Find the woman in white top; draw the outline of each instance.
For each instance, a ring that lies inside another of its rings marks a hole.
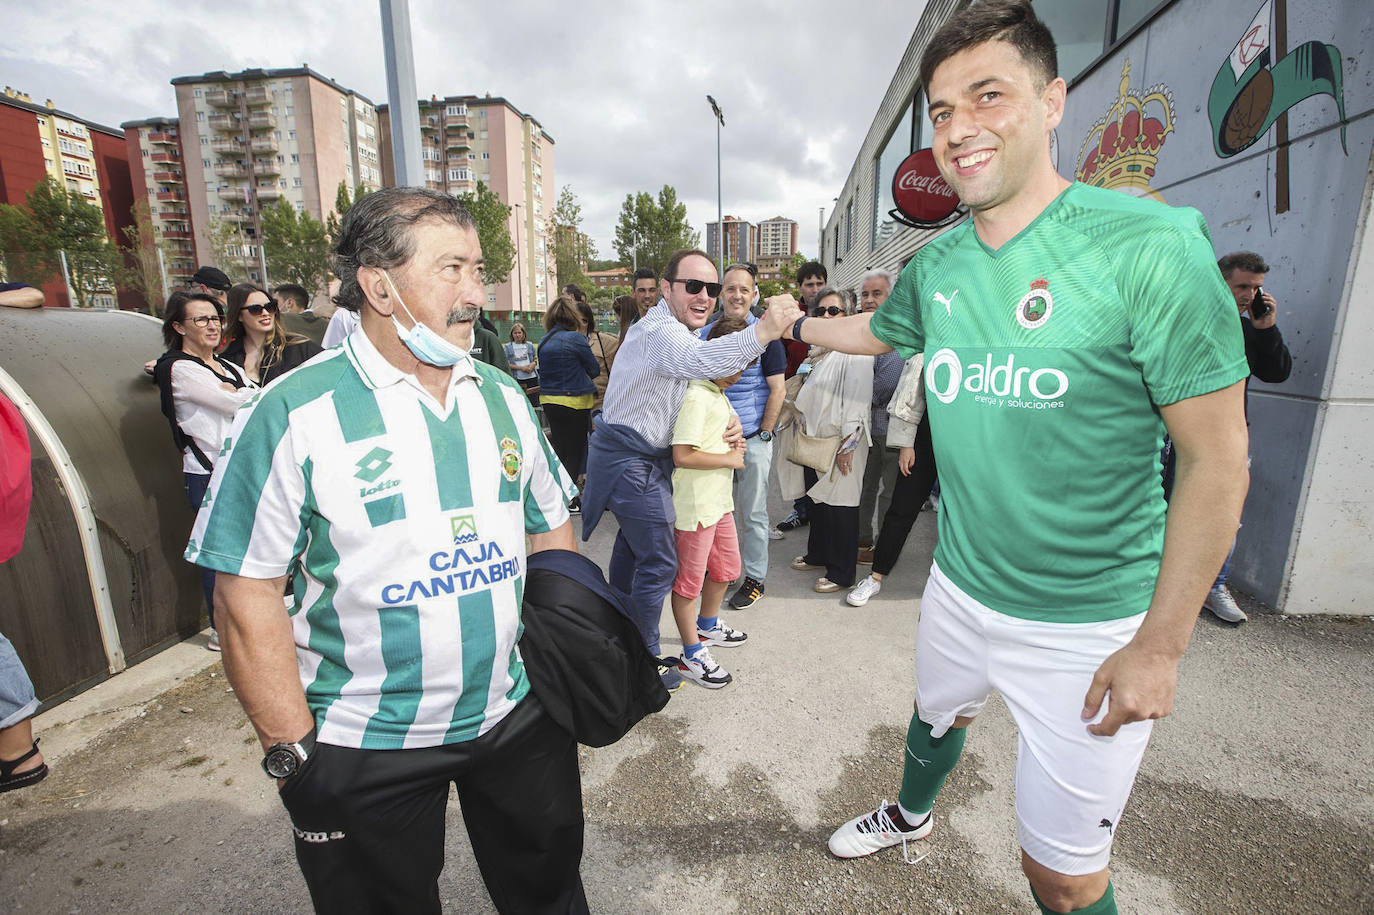
[[[198,510],[205,496],[213,466],[238,407],[251,397],[257,387],[247,380],[238,367],[214,354],[222,336],[222,315],[218,303],[207,294],[178,292],[169,297],[164,313],[163,336],[168,349],[155,365],[154,376],[162,392],[162,408],[172,425],[173,438],[183,455],[183,471],[186,495],[192,510]],[[213,570],[201,569],[202,586],[213,630]],[[218,650],[217,638],[212,635],[211,650]]]
[[[512,375],[526,392],[538,387],[538,368],[537,349],[534,344],[529,342],[525,326],[517,322],[512,325],[510,332],[510,342],[504,345],[504,353]],[[537,393],[530,395],[532,402],[538,406]]]
[[[779,479],[783,497],[790,500],[801,495],[802,487],[815,503],[811,509],[807,552],[792,561],[793,570],[824,569],[824,574],[812,588],[824,594],[855,584],[858,548],[860,496],[868,450],[873,378],[873,357],[847,354],[813,347],[807,361],[813,366],[794,402],[799,415],[792,434],[799,430],[812,437],[836,439],[836,448],[829,471],[821,473],[786,461],[789,473],[780,468]],[[829,319],[854,312],[854,306],[837,290],[826,288],[819,293],[811,316]]]

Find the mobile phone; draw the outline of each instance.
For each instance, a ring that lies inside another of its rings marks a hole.
[[[1271,310],[1268,304],[1263,298],[1263,291],[1262,287],[1258,287],[1249,309],[1252,319],[1259,319],[1267,316]]]

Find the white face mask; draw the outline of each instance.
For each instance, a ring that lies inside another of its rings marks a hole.
[[[470,357],[469,351],[461,348],[447,340],[423,323],[417,320],[402,299],[387,271],[382,271],[392,289],[401,308],[405,310],[413,323],[411,328],[405,329],[392,313],[391,320],[397,331],[399,339],[418,360],[427,364],[438,367],[450,367]]]

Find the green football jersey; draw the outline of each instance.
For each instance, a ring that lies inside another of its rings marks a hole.
[[[903,271],[893,292],[871,321],[872,333],[906,357],[924,352],[927,406],[942,491],[935,562],[965,592],[1000,613],[1035,620],[1086,622],[1124,618],[1148,610],[1160,565],[1166,507],[1159,473],[1164,429],[1158,407],[1227,387],[1249,374],[1234,303],[1217,267],[1205,224],[1199,212],[1074,183],[1030,224],[996,251],[984,245],[970,220],[926,245]]]

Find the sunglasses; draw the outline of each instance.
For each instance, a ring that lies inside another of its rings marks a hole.
[[[223,320],[222,316],[214,315],[208,316],[197,316],[188,319],[188,323],[194,324],[195,326],[204,328],[208,326],[213,322],[216,324],[221,324]]]
[[[278,310],[277,306],[273,303],[267,303],[263,304],[256,304],[243,306],[243,310],[254,316],[261,316],[265,311],[271,314],[276,314]]]
[[[843,313],[843,309],[836,306],[830,306],[826,307],[818,307],[813,310],[812,315],[816,317],[827,316],[837,316]]]
[[[688,295],[696,295],[705,290],[712,299],[719,296],[722,289],[722,284],[718,282],[708,282],[697,279],[670,279],[668,283],[682,283]]]

